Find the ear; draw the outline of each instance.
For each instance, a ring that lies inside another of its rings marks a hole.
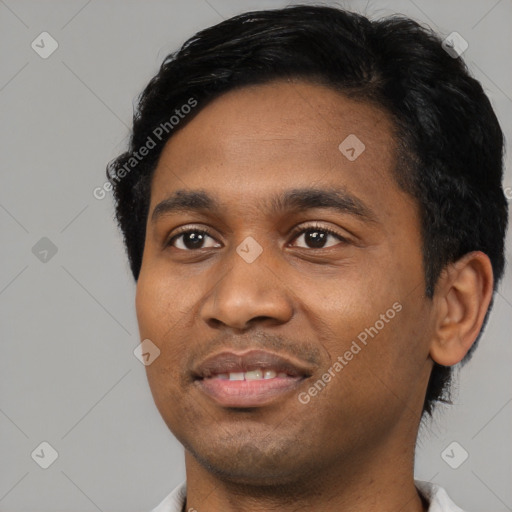
[[[493,274],[492,267],[489,257],[482,252],[476,251],[467,254],[454,263],[447,266],[443,271],[436,286],[434,297],[434,301],[436,305],[436,321],[434,335],[430,349],[430,356],[437,363],[444,366],[451,366],[461,361],[467,353],[477,338],[480,331],[493,294]]]

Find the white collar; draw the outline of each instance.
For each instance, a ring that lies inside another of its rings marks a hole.
[[[432,483],[415,480],[415,484],[419,492],[423,495],[430,505],[427,512],[465,512],[457,506],[456,506],[442,487]],[[182,482],[179,486],[174,489],[158,506],[150,512],[181,512],[186,500],[186,482]]]

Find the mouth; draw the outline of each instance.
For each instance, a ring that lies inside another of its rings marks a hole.
[[[261,407],[289,395],[300,386],[301,382],[309,377],[313,372],[311,366],[301,361],[297,361],[270,352],[258,350],[253,350],[242,354],[231,352],[223,352],[207,359],[193,371],[194,383],[201,391],[219,405],[226,407],[235,408]]]

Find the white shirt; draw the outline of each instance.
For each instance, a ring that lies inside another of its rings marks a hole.
[[[444,489],[435,484],[416,480],[415,483],[418,490],[425,498],[429,504],[428,512],[465,512],[453,503]],[[150,512],[181,512],[186,499],[186,482],[184,482],[175,489],[155,508]]]

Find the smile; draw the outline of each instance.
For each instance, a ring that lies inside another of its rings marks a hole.
[[[302,381],[312,374],[312,369],[306,364],[301,361],[293,361],[289,358],[265,351],[254,350],[244,354],[238,354],[231,352],[223,352],[204,361],[194,372],[195,384],[199,390],[221,406],[233,408],[261,407],[284,397],[297,389]]]

